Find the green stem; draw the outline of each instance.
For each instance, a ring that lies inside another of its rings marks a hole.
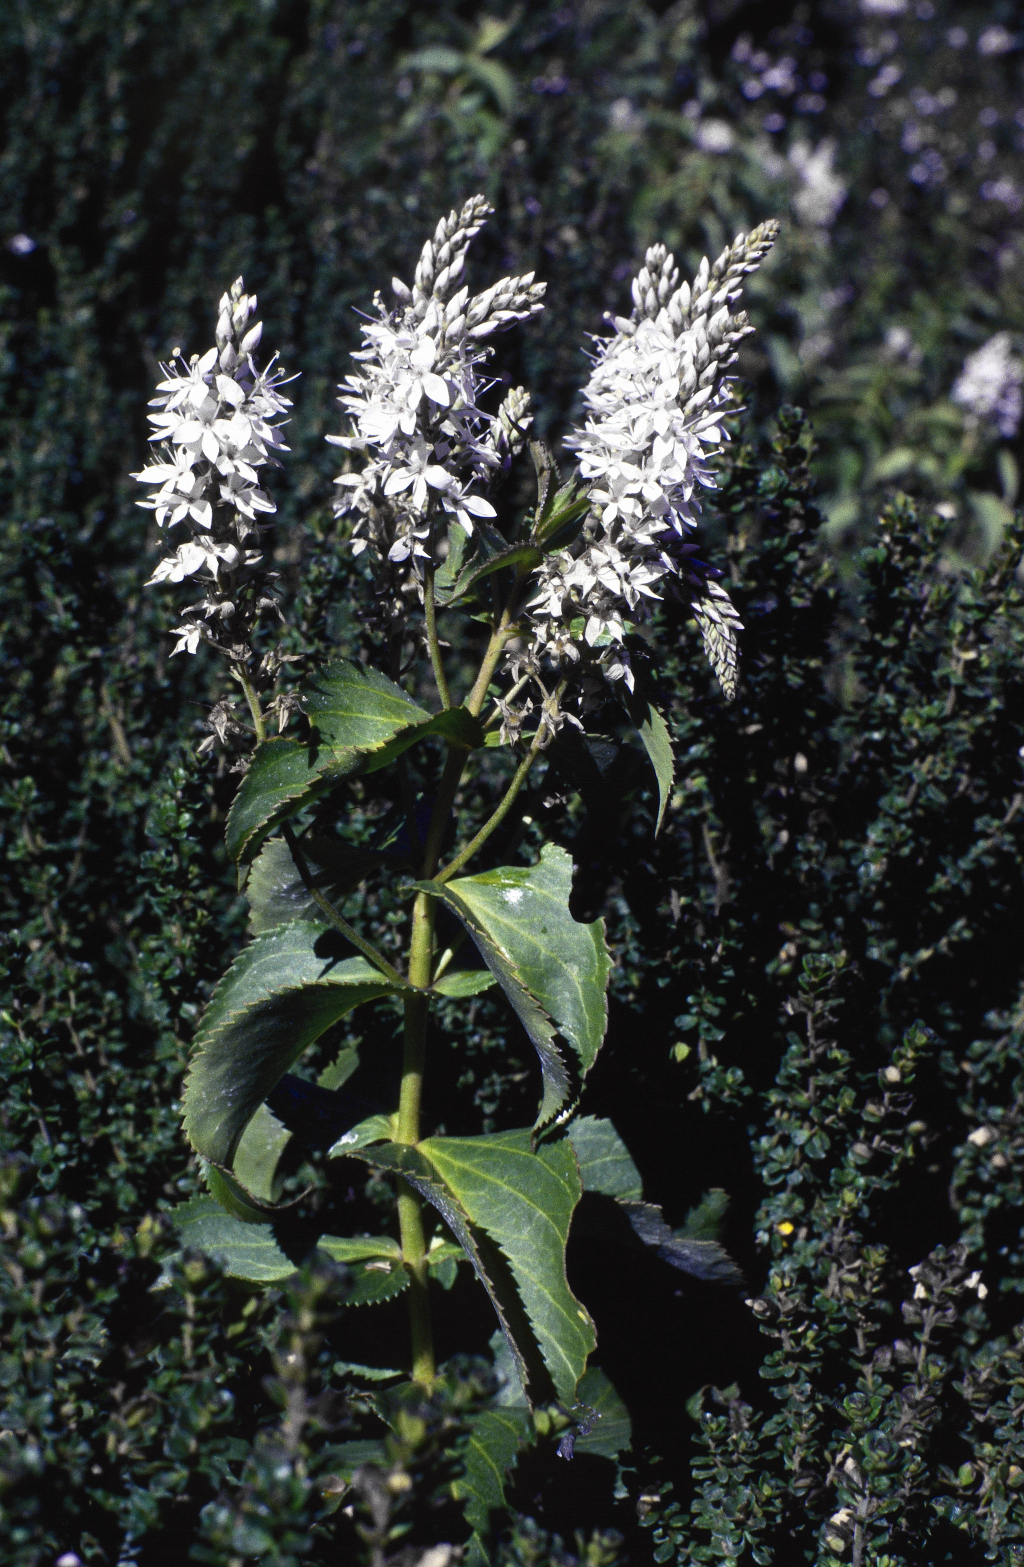
[[[429,1005],[426,989],[430,982],[434,935],[434,900],[420,893],[414,907],[409,963],[409,981],[420,988],[421,993],[406,994],[403,1067],[396,1141],[413,1146],[420,1140],[420,1119]],[[412,1343],[412,1378],[428,1389],[434,1381],[435,1367],[428,1286],[427,1248],[419,1196],[403,1178],[398,1182],[398,1212],[403,1260],[410,1275],[409,1311]]]
[[[434,594],[434,569],[432,564],[426,568],[424,588],[424,607],[429,655],[443,710],[451,709],[452,704],[449,688],[441,657],[436,624],[436,606]]]
[[[487,840],[506,817],[523,785],[544,742],[546,731],[545,717],[549,711],[552,716],[557,712],[559,702],[566,688],[567,681],[562,680],[545,703],[545,710],[530,749],[513,776],[501,801],[490,818],[470,841],[434,879],[443,884],[461,869]]]
[[[305,888],[330,924],[342,934],[389,980],[405,988],[408,983],[396,969],[337,912],[329,901],[315,885],[304,854],[291,826],[287,823],[282,823],[282,834],[289,846],[293,861]]]
[[[506,643],[513,632],[510,622],[510,611],[506,608],[492,634],[474,685],[464,705],[473,715],[478,717],[485,701],[490,683]]]
[[[248,703],[253,720],[257,741],[262,743],[266,738],[266,723],[257,692],[250,679],[247,671],[243,665],[237,664],[233,666],[234,672],[242,687]]]
[[[511,687],[502,700],[506,705],[512,702],[529,682],[535,678],[531,671],[522,677]],[[490,731],[501,722],[502,714],[500,705],[496,702],[493,711],[484,723],[484,731]]]
[[[503,798],[490,818],[470,841],[444,868],[434,879],[439,883],[446,883],[470,860],[506,817],[523,785],[541,748],[541,739],[544,731],[542,726],[512,779]]]
[[[434,942],[435,900],[427,894],[419,893],[414,904],[407,981],[416,989],[405,996],[403,1065],[396,1140],[411,1147],[419,1143],[422,1099]],[[428,1287],[427,1247],[420,1198],[407,1181],[398,1179],[397,1203],[403,1260],[410,1276],[409,1303],[413,1379],[429,1390],[436,1376]],[[449,747],[424,845],[420,879],[429,880],[435,875],[441,854],[445,830],[469,755],[465,750]],[[507,610],[491,637],[472,692],[465,705],[477,717],[509,632]],[[441,700],[447,708],[451,702],[436,636],[432,576],[425,590],[428,642]]]

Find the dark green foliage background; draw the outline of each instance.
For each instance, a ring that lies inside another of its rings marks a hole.
[[[276,545],[301,660],[360,648],[353,567],[330,517],[332,397],[372,289],[405,274],[438,212],[483,187],[499,211],[474,251],[475,278],[533,267],[550,282],[545,317],[504,347],[497,368],[537,390],[540,426],[557,436],[585,371],[580,345],[624,295],[644,244],[663,237],[689,265],[765,215],[790,213],[777,254],[750,288],[757,333],[740,364],[751,390],[708,535],[745,620],[740,698],[727,708],[703,667],[694,626],[667,610],[657,628],[656,676],[676,742],[677,787],[659,840],[643,761],[625,752],[598,798],[566,807],[551,774],[530,794],[535,829],[573,850],[578,914],[608,913],[617,959],[609,1040],[588,1091],[587,1112],[613,1115],[672,1224],[715,1185],[733,1198],[725,1239],[747,1273],[756,1307],[640,1258],[633,1272],[582,1233],[569,1252],[574,1286],[598,1319],[601,1362],[632,1410],[635,1468],[620,1475],[594,1456],[563,1466],[543,1442],[520,1465],[513,1522],[494,1520],[505,1564],[850,1560],[850,1516],[861,1510],[870,1562],[1024,1561],[1021,981],[1024,689],[1016,444],[967,428],[947,396],[964,355],[997,330],[1023,328],[1020,219],[980,187],[1013,171],[1020,53],[977,54],[981,27],[1022,28],[1015,6],[910,8],[894,22],[844,5],[529,4],[500,39],[474,4],[18,0],[1,15],[3,240],[27,234],[36,248],[0,258],[3,943],[0,1555],[14,1567],[46,1567],[66,1550],[91,1563],[401,1561],[466,1532],[444,1491],[471,1415],[494,1391],[484,1360],[456,1358],[430,1406],[406,1412],[389,1458],[394,1487],[360,1492],[350,1521],[323,1492],[335,1445],[380,1434],[366,1391],[335,1362],[402,1363],[402,1301],[369,1315],[348,1307],[343,1277],[301,1273],[293,1289],[254,1296],[196,1257],[174,1263],[166,1210],[196,1190],[176,1111],[190,1037],[210,988],[244,938],[246,916],[220,845],[235,780],[192,754],[219,673],[205,659],[167,661],[170,594],[142,590],[154,543],[129,477],[145,453],[145,398],[170,347],[205,347],[218,292],[240,271],[260,296],[266,340],[300,371]],[[484,1001],[435,1045],[433,1120],[469,1132],[522,1122],[528,1052]],[[788,146],[833,136],[847,199],[831,227],[801,221]],[[460,1282],[441,1333],[444,1354],[485,1355],[490,1323]],[[749,92],[742,37],[801,74],[801,93]],[[909,122],[944,158],[945,177],[921,182]],[[702,150],[700,124],[729,125],[729,150]],[[360,913],[386,941],[391,909],[369,899]],[[945,117],[913,107],[951,85],[957,97]],[[904,72],[897,91],[871,89],[885,59]]]

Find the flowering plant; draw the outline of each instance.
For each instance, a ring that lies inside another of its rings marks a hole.
[[[505,1421],[478,1434],[498,1475],[530,1432],[530,1406],[547,1405],[569,1453],[611,1391],[588,1361],[596,1342],[593,1322],[566,1282],[565,1249],[573,1213],[584,1190],[616,1207],[636,1242],[703,1278],[736,1279],[735,1269],[716,1241],[673,1231],[643,1194],[637,1169],[611,1122],[577,1113],[583,1082],[604,1040],[609,959],[602,920],[581,924],[571,914],[572,862],[561,847],[545,845],[536,865],[503,864],[467,875],[468,864],[500,833],[542,752],[570,782],[612,707],[639,735],[656,771],[662,817],[673,773],[668,730],[646,687],[643,625],[665,591],[689,600],[725,696],[735,689],[737,617],[716,573],[697,558],[693,535],[732,397],[726,373],[749,323],[732,309],[744,279],[773,243],[772,223],[739,238],[687,285],[663,246],[652,246],[633,285],[633,312],[595,342],[584,424],[564,442],[577,467],[564,483],[550,449],[532,438],[529,393],[516,387],[488,414],[487,339],[542,310],[543,287],[530,276],[504,279],[473,297],[461,280],[468,246],[490,211],[480,196],[442,220],[423,248],[411,287],[395,279],[392,310],[379,299],[340,399],[352,427],[333,441],[346,453],[336,506],[373,578],[366,621],[384,668],[337,661],[285,694],[272,694],[283,656],[255,648],[260,617],[282,615],[259,539],[274,509],[256,471],[286,450],[280,432],[282,371],[256,364],[255,302],[237,281],[222,300],[215,347],[186,365],[178,353],[165,369],[152,417],[160,458],[140,474],[159,525],[190,532],[153,572],[153,583],[204,576],[205,597],[184,609],[175,653],[209,646],[226,657],[249,705],[248,730],[229,700],[215,707],[205,748],[231,743],[242,776],[225,835],[250,905],[253,937],[219,984],[200,1025],[184,1095],[184,1124],[212,1194],[178,1210],[182,1239],[220,1256],[238,1276],[267,1282],[291,1274],[281,1169],[289,1142],[393,1181],[398,1235],[318,1236],[318,1251],[347,1266],[360,1302],[409,1297],[412,1381],[428,1389],[436,1378],[430,1281],[450,1284],[459,1263],[468,1263],[489,1295],[504,1339]],[[423,1134],[421,1108],[431,1010],[500,987],[537,1051],[543,1088],[533,1126],[476,1137]],[[345,1087],[359,1060],[350,1046],[314,1080],[291,1071],[333,1025],[360,1006],[401,1011],[403,1048],[398,1107],[367,1115]],[[383,877],[409,905],[407,961],[399,968],[340,912],[346,896],[369,875]],[[347,781],[394,767],[402,827],[370,849],[346,841],[342,825]],[[484,821],[466,821],[456,807],[475,760],[497,750],[515,760]],[[528,447],[536,475],[536,504],[519,520],[498,510],[512,461]],[[456,616],[477,664],[464,693],[438,623]],[[410,766],[437,745],[445,756],[435,786],[418,794]],[[482,966],[463,964],[467,936]],[[473,1484],[461,1480],[471,1520]]]

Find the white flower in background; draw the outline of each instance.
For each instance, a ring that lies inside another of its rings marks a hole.
[[[261,487],[259,468],[277,463],[276,452],[287,450],[275,421],[291,404],[278,390],[284,378],[274,360],[261,372],[253,357],[261,338],[262,324],[250,325],[257,298],[245,294],[241,277],[221,299],[215,346],[186,364],[178,349],[163,371],[149,417],[159,458],[134,476],[154,492],[137,504],[153,511],[161,529],[184,525],[191,534],[158,563],[148,583],[179,582],[203,572],[211,581],[203,601],[186,609],[186,624],[176,630],[179,640],[173,651],[195,653],[201,641],[210,641],[242,665],[253,655],[247,641],[262,610],[277,608],[265,585],[270,577],[261,571],[262,551],[245,545],[251,538],[258,546],[261,519],[276,512],[275,504]],[[230,630],[231,645],[216,643],[209,622],[218,621]]]
[[[723,154],[731,150],[735,141],[735,133],[731,123],[721,119],[712,118],[700,121],[695,127],[694,136],[696,143],[702,151],[715,155]]]
[[[789,149],[788,160],[799,179],[799,186],[793,197],[793,206],[801,223],[824,228],[832,224],[846,198],[847,187],[832,169],[836,146],[832,140],[826,138],[813,151],[807,142],[797,142]]]
[[[487,385],[480,368],[489,354],[483,339],[539,312],[545,285],[534,282],[534,274],[505,278],[473,298],[459,284],[469,244],[493,209],[478,195],[442,221],[421,252],[412,288],[396,278],[391,285],[399,305],[389,313],[377,297],[380,319],[362,327],[364,347],[353,356],[364,368],[346,378],[339,401],[353,421],[352,434],[327,439],[363,458],[361,469],[338,476],[337,514],[354,514],[353,551],[370,550],[395,564],[429,557],[434,516],[449,515],[471,536],[476,518],[494,518],[494,507],[470,486],[487,481],[503,466],[529,420],[528,403],[520,389],[495,420],[479,408],[478,400]]]
[[[1024,379],[1024,362],[1012,352],[1010,333],[1004,331],[997,334],[966,359],[951,394],[952,400],[964,409],[970,419],[977,423],[994,423],[1003,437],[1010,440],[1016,433],[1022,416],[1022,383]]]
[[[709,580],[713,574],[691,559],[695,546],[685,541],[700,512],[699,492],[716,486],[711,460],[724,436],[720,424],[731,403],[723,372],[735,359],[735,344],[751,330],[745,315],[730,313],[745,274],[755,269],[773,243],[778,225],[769,223],[735,241],[712,266],[705,258],[692,285],[680,282],[674,259],[662,245],[652,247],[632,287],[634,310],[630,319],[614,318],[615,335],[598,341],[593,371],[583,396],[591,417],[564,444],[577,453],[579,473],[590,492],[593,511],[576,549],[549,554],[536,571],[537,591],[529,607],[536,626],[534,658],[563,662],[565,626],[581,619],[584,642],[604,648],[605,675],[633,687],[633,676],[622,643],[630,623],[642,620],[668,578],[697,602],[696,612],[709,656],[724,688],[730,695],[735,685],[735,632],[740,623],[723,589]]]
[[[1012,34],[1002,25],[997,24],[984,29],[979,36],[977,46],[979,53],[986,56],[998,55],[1009,52],[1014,48],[1016,40]]]

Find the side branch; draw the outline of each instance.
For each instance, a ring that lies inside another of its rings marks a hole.
[[[506,817],[523,785],[541,748],[545,730],[543,722],[527,753],[514,775],[501,801],[490,818],[470,841],[434,878],[440,884],[446,883],[473,857]]]
[[[434,569],[432,563],[425,572],[424,593],[424,608],[428,648],[432,668],[443,710],[449,710],[452,705],[449,687],[441,656],[436,624],[436,605],[434,593]]]
[[[289,847],[293,861],[305,888],[328,922],[343,935],[386,977],[406,989],[409,982],[367,941],[337,912],[329,901],[315,885],[302,849],[291,826],[287,823],[282,823],[282,833]]]

